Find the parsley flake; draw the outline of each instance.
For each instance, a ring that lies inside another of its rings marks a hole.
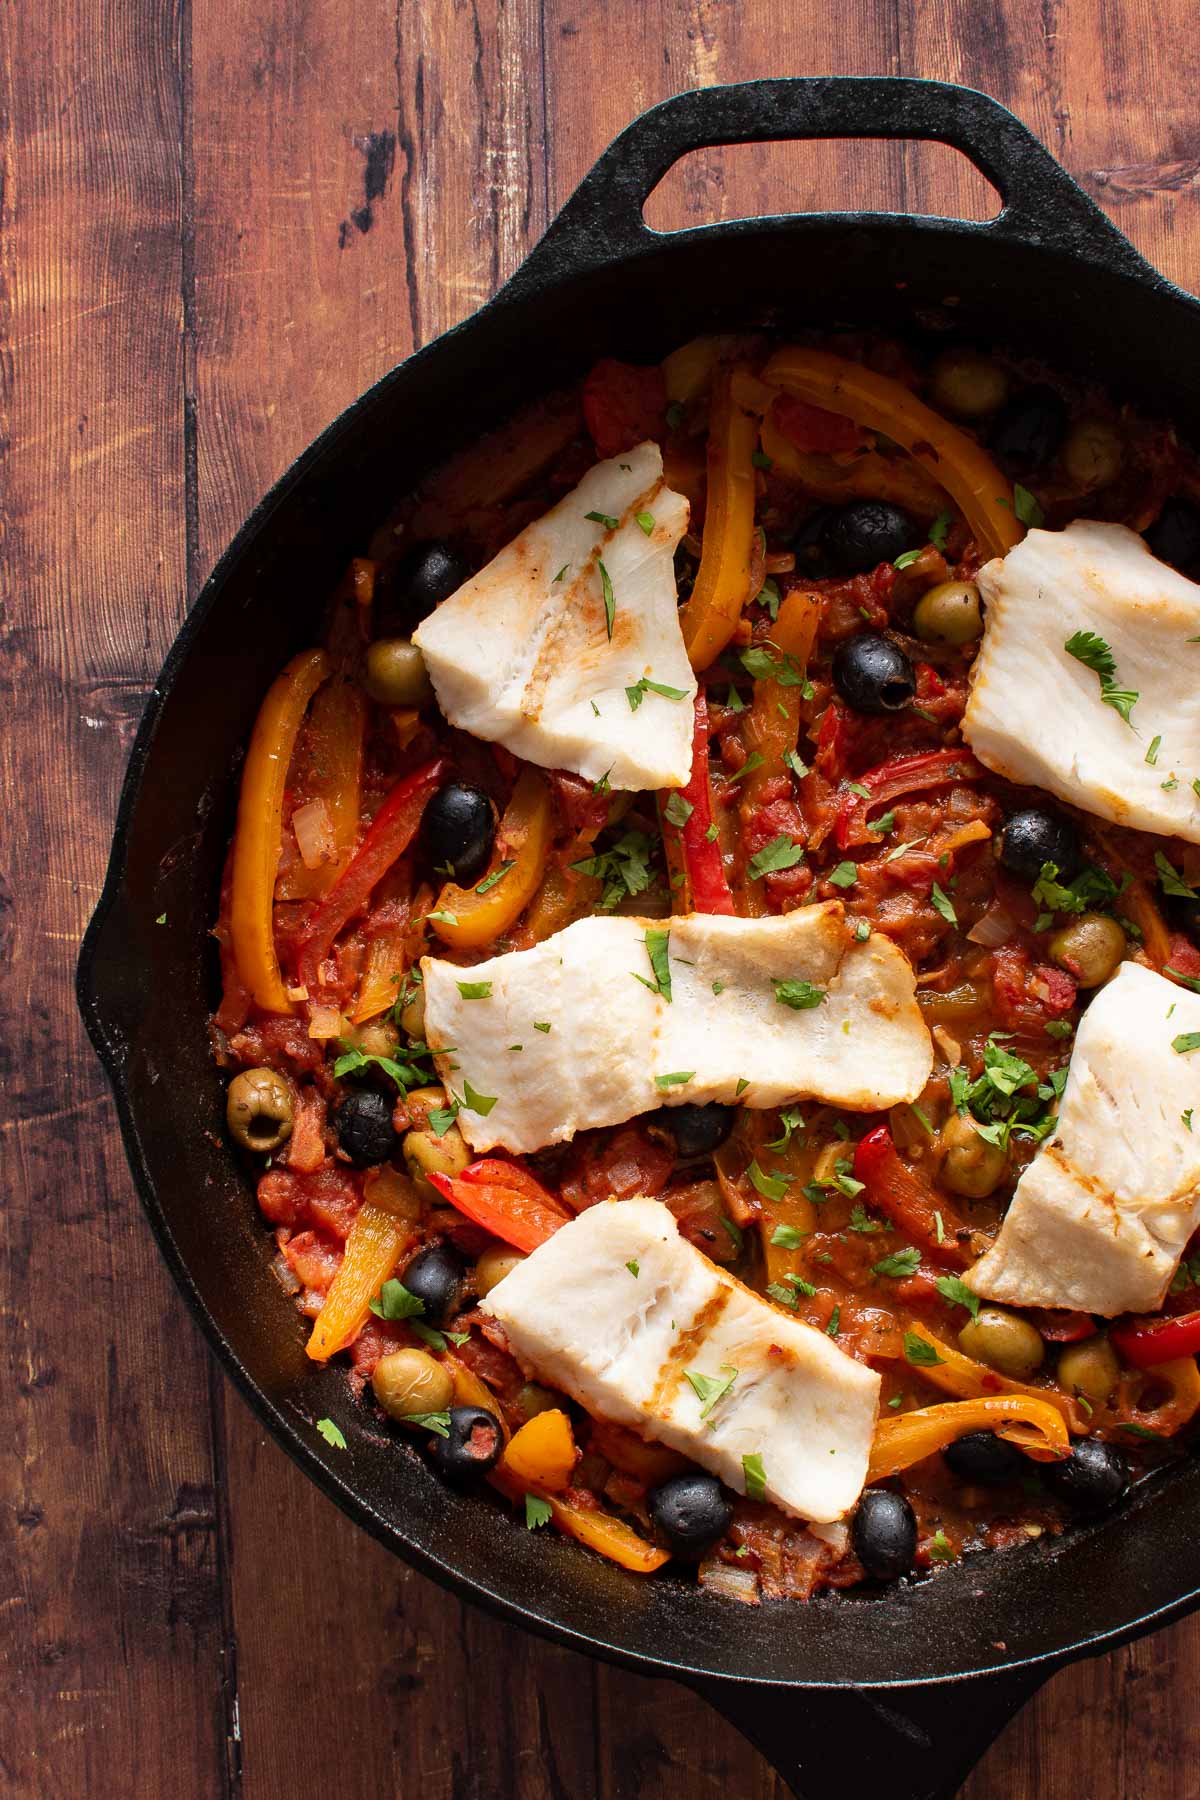
[[[624,1265],[634,1278],[640,1278],[640,1265],[637,1259],[629,1259]]]
[[[739,781],[762,765],[765,759],[759,751],[752,751],[740,768],[728,777],[731,783]]]
[[[477,1092],[468,1080],[464,1080],[464,1098],[463,1103],[468,1109],[485,1117],[490,1113],[497,1101],[498,1096],[488,1097]]]
[[[539,1032],[544,1034],[548,1034],[552,1031],[552,1026],[551,1022],[540,1021],[534,1021],[534,1029]]]
[[[436,1412],[405,1415],[405,1424],[426,1429],[443,1438],[448,1438],[450,1434],[450,1417],[448,1409]]]
[[[957,1304],[967,1309],[972,1318],[977,1318],[981,1300],[965,1283],[960,1277],[953,1275],[938,1277],[936,1281],[938,1292],[952,1305]]]
[[[486,999],[492,997],[492,985],[491,981],[475,982],[460,982],[456,983],[462,998],[466,1000]]]
[[[791,1251],[800,1249],[805,1233],[792,1226],[782,1224],[775,1227],[770,1240],[772,1245]]]
[[[655,528],[655,520],[653,515],[647,511],[640,511],[635,516],[635,521],[645,535],[650,536]]]
[[[827,879],[833,885],[841,889],[848,889],[855,884],[857,877],[857,864],[850,860],[844,860],[828,875]]]
[[[526,1528],[530,1530],[538,1529],[548,1523],[552,1517],[552,1508],[549,1502],[543,1498],[532,1493],[526,1493],[524,1500]]]
[[[674,1086],[685,1085],[695,1078],[695,1070],[685,1072],[674,1072],[655,1076],[654,1080],[657,1088],[664,1090]]]
[[[787,1174],[770,1174],[762,1170],[757,1160],[753,1158],[746,1173],[752,1185],[760,1195],[769,1200],[776,1202],[782,1201],[786,1195],[788,1187],[794,1178]],[[781,1227],[776,1229],[789,1230],[793,1228]]]
[[[840,1326],[840,1305],[835,1305],[830,1318],[825,1328],[826,1334],[833,1338],[838,1337]]]
[[[913,1332],[909,1331],[904,1334],[904,1358],[910,1365],[918,1367],[930,1367],[942,1364],[944,1360],[933,1346]]]
[[[481,895],[489,891],[501,882],[508,873],[515,865],[515,859],[509,859],[501,862],[497,869],[488,875],[478,883],[475,892]]]
[[[773,839],[749,859],[748,872],[751,880],[757,880],[769,873],[790,869],[805,859],[805,849],[786,833],[781,833]]]
[[[1113,707],[1127,724],[1131,724],[1130,714],[1139,697],[1137,691],[1121,689],[1117,683],[1115,659],[1108,643],[1096,633],[1080,630],[1073,634],[1063,646],[1067,653],[1093,671],[1098,677],[1103,702]]]
[[[636,712],[647,692],[656,694],[664,698],[676,701],[688,698],[687,691],[656,682],[643,675],[635,684],[624,688],[631,711]]]
[[[719,1376],[709,1376],[697,1371],[686,1370],[685,1375],[701,1402],[700,1419],[705,1420],[720,1400],[731,1390],[739,1371],[731,1365],[724,1364],[719,1367]]]
[[[931,895],[931,902],[935,910],[952,926],[957,926],[957,917],[953,904],[937,882],[932,884]]]
[[[619,523],[619,518],[596,511],[591,511],[584,515],[586,520],[590,522],[600,523],[607,530],[615,530]]]
[[[920,1252],[915,1248],[907,1248],[893,1253],[873,1265],[871,1272],[877,1275],[900,1279],[912,1275],[920,1265]]]
[[[672,1000],[672,981],[669,965],[669,944],[670,934],[668,929],[648,928],[644,940],[648,957],[655,979],[655,989],[669,1004]]]
[[[611,580],[603,560],[598,560],[597,566],[601,578],[603,603],[605,616],[607,636],[610,642],[612,640],[615,615],[615,600]]]
[[[1028,527],[1035,528],[1044,525],[1044,512],[1034,495],[1020,484],[1014,484],[1013,510],[1017,519]]]
[[[342,1450],[346,1450],[348,1446],[344,1435],[338,1426],[330,1419],[326,1417],[316,1421],[316,1429],[325,1441],[333,1447]]]
[[[673,791],[664,805],[663,812],[667,821],[679,829],[685,827],[695,808],[680,791]]]
[[[776,1002],[795,1010],[808,1010],[818,1007],[826,996],[826,991],[805,980],[787,979],[775,979],[773,983]]]
[[[742,1464],[746,1497],[755,1501],[765,1500],[765,1474],[761,1452],[742,1456]]]
[[[1200,1049],[1200,1031],[1194,1031],[1180,1034],[1172,1040],[1172,1049],[1178,1054],[1186,1054]]]
[[[1156,763],[1159,749],[1162,741],[1161,735],[1156,735],[1152,740],[1144,759],[1147,764],[1152,765]]]
[[[1200,897],[1195,888],[1189,886],[1162,851],[1158,849],[1153,857],[1163,891],[1170,896],[1194,900]]]

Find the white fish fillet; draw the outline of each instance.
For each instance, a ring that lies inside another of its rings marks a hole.
[[[662,1105],[716,1101],[765,1108],[812,1096],[856,1110],[876,1110],[917,1097],[929,1077],[933,1048],[914,996],[914,975],[905,955],[880,933],[856,942],[839,900],[760,918],[694,914],[661,921],[598,915],[580,920],[531,949],[501,955],[467,969],[433,958],[423,958],[426,1035],[432,1046],[455,1046],[435,1059],[444,1082],[463,1101],[466,1081],[474,1094],[495,1099],[487,1114],[464,1104],[457,1123],[476,1152],[500,1145],[520,1153],[568,1139],[584,1128],[615,1124]],[[668,929],[672,1000],[643,984],[654,980],[645,934]],[[819,1004],[800,1011],[778,1001],[775,983],[804,980],[825,993]],[[459,989],[461,981],[491,983],[490,998],[466,999]],[[667,1075],[687,1075],[688,1080],[657,1085]]]
[[[414,632],[446,719],[476,737],[502,743],[518,756],[545,767],[572,769],[594,781],[606,776],[614,789],[637,790],[684,786],[690,775],[694,679],[678,622],[674,551],[689,522],[689,502],[665,485],[659,446],[649,442],[592,468],[579,485],[545,516],[529,525],[482,570],[443,602]],[[644,690],[635,711],[625,691],[644,678],[683,692],[679,700]],[[601,564],[610,579],[614,609],[611,638],[606,623]],[[654,520],[648,535],[637,521],[639,513]],[[618,520],[611,529],[588,513]]]
[[[1200,587],[1153,557],[1140,536],[1121,525],[1079,520],[1062,532],[1034,530],[1007,556],[984,565],[978,580],[987,604],[985,634],[975,666],[962,732],[983,764],[1015,782],[1036,785],[1101,818],[1120,824],[1200,842],[1200,800],[1191,783],[1200,772],[1200,644],[1188,641],[1200,635]],[[1097,673],[1065,652],[1065,642],[1080,630],[1098,634],[1113,651],[1118,687],[1138,691],[1129,725],[1103,699]],[[1161,739],[1153,764],[1145,759],[1155,737]]]
[[[854,1504],[863,1486],[877,1410],[880,1376],[842,1352],[827,1335],[788,1317],[712,1264],[681,1236],[669,1208],[652,1199],[597,1203],[561,1229],[500,1282],[480,1305],[502,1323],[518,1359],[590,1410],[682,1452],[744,1494],[743,1456],[761,1455],[767,1498],[801,1518],[822,1523],[838,1519]],[[703,1418],[704,1402],[687,1377],[687,1370],[724,1384],[736,1369],[732,1382]]]
[[[1055,1134],[1022,1175],[996,1243],[966,1275],[967,1284],[986,1298],[1020,1305],[1062,1307],[1110,1316],[1126,1311],[1152,1311],[1161,1304],[1188,1240],[1200,1221],[1200,1050],[1182,1054],[1171,1048],[1174,1038],[1200,1030],[1200,997],[1137,964],[1127,962],[1089,1005],[1078,1031]],[[1194,1108],[1197,1115],[1190,1130],[1183,1116]]]

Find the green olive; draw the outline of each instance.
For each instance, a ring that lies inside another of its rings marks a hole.
[[[1115,974],[1125,954],[1127,943],[1125,932],[1115,920],[1107,915],[1093,912],[1084,914],[1063,927],[1050,940],[1049,953],[1053,961],[1070,973],[1082,988],[1093,988],[1102,985]]]
[[[376,1365],[371,1378],[376,1399],[390,1417],[401,1420],[413,1415],[442,1412],[450,1405],[454,1391],[453,1380],[448,1370],[425,1351],[407,1347],[385,1355]]]
[[[411,1122],[411,1128],[420,1131],[428,1130],[428,1116],[431,1112],[445,1109],[447,1102],[446,1092],[439,1084],[412,1090],[405,1095],[405,1106]]]
[[[983,629],[980,590],[973,581],[950,581],[937,584],[926,591],[915,608],[913,622],[915,634],[924,642],[961,645],[975,641],[982,635]]]
[[[527,1420],[543,1412],[560,1407],[562,1403],[560,1397],[549,1390],[535,1383],[526,1383],[521,1387],[516,1397],[517,1406]]]
[[[944,1155],[939,1178],[954,1193],[971,1198],[981,1198],[993,1192],[1008,1172],[1008,1160],[1005,1150],[982,1137],[972,1120],[954,1113],[947,1121],[939,1134]]]
[[[400,1012],[400,1026],[411,1041],[423,1043],[425,1025],[424,1018],[425,1010],[424,987],[419,985]]]
[[[1070,479],[1088,491],[1110,484],[1120,472],[1123,460],[1123,442],[1116,429],[1106,421],[1098,419],[1085,419],[1076,424],[1068,434],[1061,453],[1064,468]]]
[[[394,1057],[399,1043],[399,1034],[388,1013],[357,1025],[351,1023],[341,1035],[341,1041],[367,1055]]]
[[[486,1297],[510,1272],[525,1260],[524,1254],[507,1244],[495,1243],[483,1250],[475,1266],[475,1287],[479,1298]]]
[[[1080,1342],[1064,1346],[1058,1359],[1057,1378],[1060,1386],[1068,1392],[1081,1394],[1088,1400],[1097,1404],[1106,1401],[1116,1386],[1120,1375],[1119,1361],[1108,1339],[1103,1333]]]
[[[1045,1349],[1041,1336],[1029,1322],[1017,1314],[999,1307],[982,1306],[977,1317],[968,1322],[958,1334],[958,1343],[964,1354],[1011,1379],[1023,1380],[1035,1372],[1043,1361]]]
[[[989,357],[968,349],[953,349],[939,356],[933,368],[931,380],[931,395],[935,405],[960,418],[977,418],[996,412],[1007,398],[1009,383],[1007,373]]]
[[[233,1079],[227,1093],[226,1116],[228,1128],[235,1141],[245,1149],[265,1153],[272,1152],[287,1142],[293,1130],[293,1101],[290,1087],[286,1080],[273,1069],[261,1067],[242,1072]]]
[[[457,1126],[452,1124],[440,1138],[432,1129],[416,1129],[408,1131],[403,1139],[402,1150],[409,1174],[423,1198],[440,1198],[427,1178],[432,1172],[452,1176],[460,1175],[472,1160],[471,1153]]]
[[[433,689],[420,651],[408,638],[378,639],[368,649],[366,663],[366,688],[372,698],[386,706],[420,707],[433,698]]]

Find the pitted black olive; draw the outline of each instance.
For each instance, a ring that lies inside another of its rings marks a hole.
[[[394,571],[391,583],[399,601],[415,620],[426,616],[467,581],[474,572],[472,565],[458,546],[442,541],[435,541],[415,546]]]
[[[441,1325],[452,1311],[460,1289],[464,1273],[464,1262],[449,1245],[435,1244],[417,1255],[402,1272],[401,1281],[406,1290],[424,1303],[423,1318],[430,1324]]]
[[[389,1159],[397,1147],[397,1137],[392,1124],[393,1103],[383,1094],[373,1089],[361,1089],[348,1097],[337,1109],[333,1121],[340,1147],[356,1167],[369,1167]]]
[[[1044,384],[1036,384],[1015,395],[997,415],[990,439],[993,455],[1007,472],[1018,475],[1039,468],[1056,455],[1066,434],[1068,419],[1067,405],[1055,390]]]
[[[834,686],[845,701],[858,711],[875,714],[898,711],[908,704],[916,692],[915,672],[907,654],[889,639],[875,633],[863,632],[843,642],[835,653],[832,669]]]
[[[1078,831],[1072,823],[1059,813],[1041,807],[1025,809],[1010,816],[1003,827],[1000,843],[1000,861],[1009,872],[1031,882],[1037,880],[1045,863],[1054,865],[1062,882],[1071,881],[1084,864]]]
[[[670,1479],[652,1491],[648,1501],[650,1516],[677,1553],[699,1555],[724,1536],[732,1520],[732,1508],[725,1498],[717,1478],[698,1470],[693,1470]]]
[[[482,875],[491,856],[496,830],[495,810],[488,796],[478,789],[458,783],[450,783],[438,789],[426,806],[421,825],[421,846],[427,860],[435,871],[449,874],[459,885],[470,885]]]
[[[447,1417],[447,1435],[434,1437],[432,1452],[434,1465],[442,1476],[458,1485],[481,1479],[496,1463],[503,1448],[502,1428],[497,1416],[481,1406],[467,1405],[450,1408]]]
[[[1128,1490],[1130,1479],[1129,1465],[1119,1449],[1097,1438],[1083,1438],[1076,1442],[1070,1454],[1063,1460],[1041,1464],[1040,1472],[1047,1487],[1077,1510],[1092,1513],[1101,1511],[1119,1502]]]
[[[870,572],[881,563],[889,563],[920,542],[922,536],[904,510],[883,501],[867,500],[852,503],[831,512],[824,523],[822,541],[825,549],[838,571],[849,574]]]
[[[976,1431],[964,1435],[948,1446],[943,1453],[948,1467],[960,1480],[979,1485],[997,1485],[1016,1480],[1027,1465],[1019,1450],[990,1431]]]
[[[869,1576],[882,1580],[892,1580],[911,1570],[917,1546],[917,1524],[912,1508],[903,1496],[887,1489],[867,1489],[861,1496],[853,1518],[851,1533],[852,1547]]]
[[[686,1158],[700,1157],[710,1153],[726,1140],[732,1129],[736,1114],[736,1108],[713,1102],[704,1105],[688,1103],[665,1110],[662,1116],[664,1122],[674,1137],[679,1155]]]

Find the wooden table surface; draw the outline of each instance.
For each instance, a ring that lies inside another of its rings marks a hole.
[[[911,73],[985,87],[1025,119],[1155,264],[1184,285],[1194,281],[1200,234],[1197,33],[1182,0],[738,0],[4,0],[0,7],[0,676],[5,701],[0,746],[0,1067],[3,1071],[0,1333],[7,1375],[2,1489],[0,1793],[70,1800],[402,1796],[431,1800],[665,1800],[783,1795],[764,1762],[696,1698],[523,1637],[451,1599],[356,1530],[284,1459],[211,1363],[161,1264],[126,1174],[110,1097],[75,1016],[71,984],[78,939],[100,888],[125,756],[150,684],[191,599],[244,513],[320,428],[391,364],[474,309],[510,273],[603,146],[641,108],[682,88],[775,73]],[[1200,1619],[1055,1678],[997,1744],[965,1790],[972,1800],[1159,1800],[1198,1793]],[[845,147],[709,153],[655,202],[658,223],[849,202],[952,211],[975,204],[982,186],[950,152]]]

